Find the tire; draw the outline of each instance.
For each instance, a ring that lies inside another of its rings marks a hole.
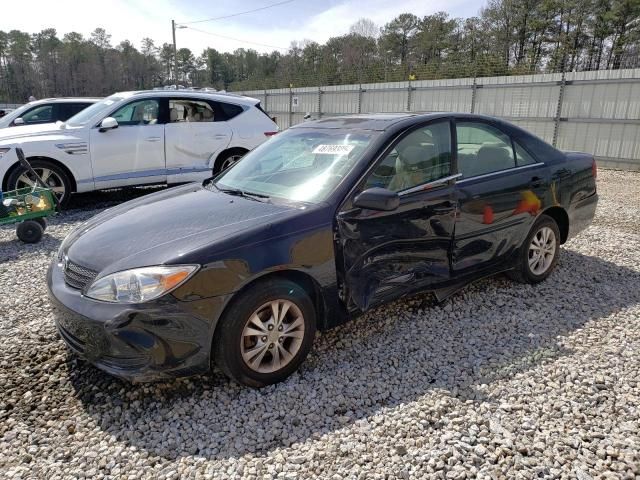
[[[26,221],[19,223],[16,229],[16,234],[20,240],[26,243],[36,243],[40,241],[43,235],[44,231],[40,223],[34,220],[26,220]]]
[[[520,249],[514,270],[506,272],[510,278],[521,283],[535,284],[545,280],[554,270],[557,263],[560,250],[560,234],[559,229],[555,221],[550,216],[541,215],[534,224],[522,245]],[[536,252],[539,252],[536,257]]]
[[[44,231],[45,231],[48,225],[46,219],[47,218],[41,217],[33,219],[33,220],[39,223]]]
[[[230,378],[243,385],[258,388],[280,382],[292,374],[303,362],[311,348],[316,330],[316,313],[313,303],[305,290],[294,282],[283,279],[274,279],[257,283],[234,299],[220,320],[213,340],[213,358],[217,366]],[[278,311],[282,313],[284,305],[288,305],[280,324],[275,321],[271,304],[278,303]],[[258,321],[252,320],[257,317]]]
[[[213,174],[216,175],[232,166],[234,164],[248,152],[247,150],[240,148],[234,148],[220,154],[220,155],[216,160],[213,170]]]
[[[60,205],[66,205],[70,198],[73,186],[71,179],[64,169],[52,162],[45,160],[32,160],[30,162],[32,167],[43,179],[48,186],[53,189],[59,201]],[[11,172],[7,182],[8,190],[13,190],[30,186],[29,184],[24,182],[25,177],[32,181],[24,168],[19,166]]]

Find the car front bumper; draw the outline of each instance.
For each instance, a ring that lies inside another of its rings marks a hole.
[[[209,371],[211,346],[214,322],[200,313],[211,309],[191,302],[182,302],[167,294],[157,301],[136,305],[124,305],[94,301],[83,296],[80,291],[69,287],[65,282],[61,265],[54,259],[47,272],[47,284],[54,313],[55,322],[60,335],[71,350],[94,365],[110,374],[130,381],[143,382],[200,374]]]

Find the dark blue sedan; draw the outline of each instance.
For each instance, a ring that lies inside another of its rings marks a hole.
[[[259,387],[281,381],[298,368],[310,350],[317,329],[327,329],[381,304],[418,291],[432,291],[440,301],[471,281],[503,271],[520,282],[537,283],[549,276],[557,263],[560,245],[591,223],[597,205],[595,160],[588,154],[561,152],[520,128],[496,119],[473,114],[420,114],[350,116],[303,123],[273,137],[216,178],[159,192],[112,208],[81,225],[65,239],[47,275],[59,333],[72,350],[113,375],[139,381],[204,373],[214,364],[239,383]]]

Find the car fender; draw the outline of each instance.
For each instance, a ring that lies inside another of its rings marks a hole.
[[[90,158],[88,140],[84,139],[82,135],[69,135],[54,133],[49,135],[9,139],[0,142],[0,147],[8,147],[12,149],[0,159],[0,177],[5,185],[9,172],[18,165],[18,161],[15,151],[15,147],[21,147],[28,159],[35,158],[50,159],[63,165],[70,172],[77,187],[77,191],[93,190],[93,176]]]

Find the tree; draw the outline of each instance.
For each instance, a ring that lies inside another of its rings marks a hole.
[[[349,33],[361,36],[375,39],[379,37],[380,33],[380,28],[371,20],[367,18],[361,18],[349,27]]]

